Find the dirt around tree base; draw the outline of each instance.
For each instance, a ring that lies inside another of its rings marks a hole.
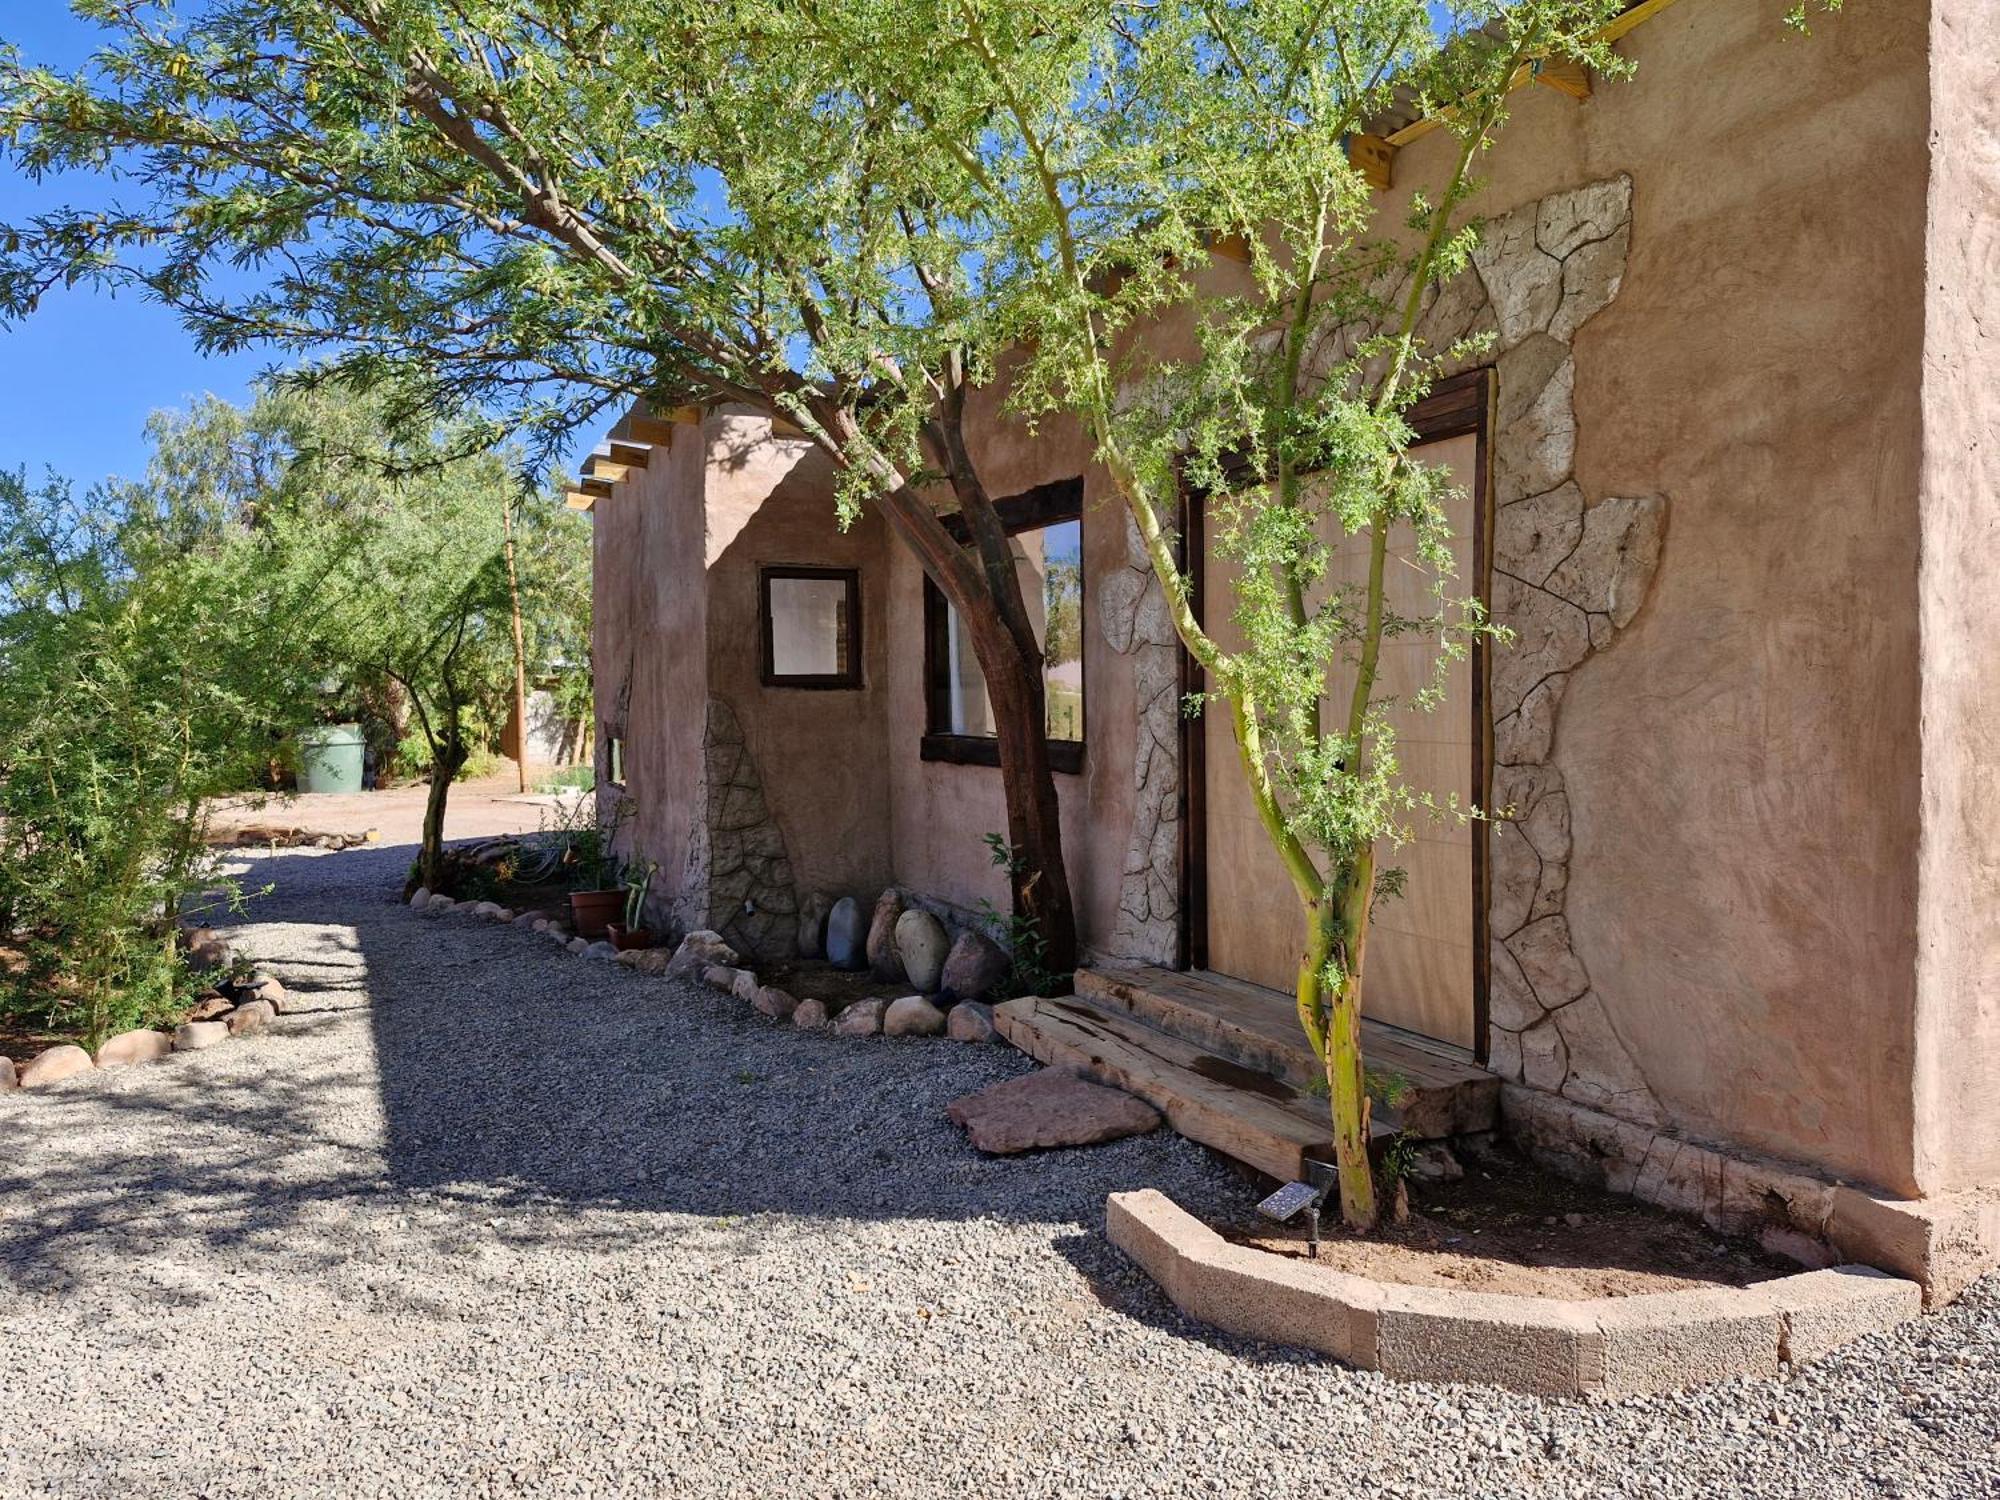
[[[1339,1225],[1336,1203],[1322,1217],[1320,1256],[1310,1264],[1397,1284],[1557,1299],[1619,1297],[1713,1286],[1738,1287],[1799,1272],[1799,1265],[1664,1210],[1545,1174],[1509,1151],[1497,1150],[1465,1163],[1465,1178],[1450,1183],[1411,1182],[1406,1223],[1385,1222],[1370,1236],[1357,1237]],[[1299,1259],[1309,1254],[1304,1222],[1278,1227],[1252,1213],[1218,1231],[1238,1243]]]

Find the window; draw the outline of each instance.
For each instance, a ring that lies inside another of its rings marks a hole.
[[[1083,587],[1080,479],[1051,484],[996,504],[1008,529],[1021,592],[1045,656],[1046,729],[1054,768],[1071,773],[1081,772],[1085,723],[1082,649]],[[926,670],[929,720],[923,744],[924,759],[998,765],[996,728],[983,677],[965,624],[936,588],[926,582]]]
[[[806,688],[852,689],[861,687],[859,573],[853,569],[772,566],[761,569],[762,679],[766,686]]]

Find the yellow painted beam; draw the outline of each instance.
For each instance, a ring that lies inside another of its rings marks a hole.
[[[615,462],[605,456],[593,455],[585,464],[585,474],[587,478],[592,478],[614,483],[622,481],[629,477],[629,466]]]
[[[1592,88],[1588,70],[1574,61],[1554,59],[1543,59],[1534,64],[1533,74],[1535,82],[1580,102],[1590,97]]]
[[[1580,100],[1589,97],[1588,73],[1576,64],[1540,60],[1523,66],[1508,83],[1509,92],[1525,86],[1532,81],[1546,81],[1549,86]],[[1595,40],[1613,43],[1674,5],[1678,0],[1643,0],[1595,32]],[[1404,146],[1438,128],[1451,111],[1419,119],[1389,135],[1386,141],[1393,147]],[[1558,82],[1553,76],[1543,80],[1542,74],[1561,75],[1566,68],[1582,75],[1580,86],[1572,80]]]
[[[612,485],[610,481],[599,477],[587,476],[581,480],[578,487],[582,492],[598,498],[609,498],[612,493]]]
[[[624,438],[634,443],[642,443],[655,447],[670,446],[673,439],[674,423],[656,417],[632,415],[620,423],[615,430]]]
[[[565,507],[575,510],[587,512],[593,510],[596,502],[596,497],[579,491],[567,491],[564,497]]]
[[[1345,140],[1346,153],[1350,163],[1376,191],[1386,191],[1391,187],[1396,147],[1383,137],[1364,133],[1348,135]]]
[[[612,462],[623,465],[629,469],[645,469],[648,465],[651,446],[646,444],[627,442],[614,438],[609,442],[609,455]]]

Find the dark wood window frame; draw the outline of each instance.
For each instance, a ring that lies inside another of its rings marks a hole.
[[[764,565],[759,569],[760,674],[763,687],[817,690],[854,690],[863,687],[860,575],[859,568],[793,565]],[[840,581],[845,583],[844,607],[847,620],[847,671],[836,673],[814,674],[779,674],[775,668],[774,623],[770,588],[774,580]]]
[[[1475,437],[1473,567],[1482,595],[1490,602],[1493,565],[1493,511],[1491,439],[1498,380],[1491,366],[1436,381],[1428,395],[1404,414],[1418,445],[1469,435]],[[1181,832],[1181,883],[1176,968],[1202,970],[1208,966],[1207,809],[1205,805],[1205,738],[1201,716],[1182,719]],[[1482,1065],[1488,1060],[1490,1037],[1489,903],[1490,899],[1490,823],[1477,819],[1473,824],[1474,1056]],[[1492,655],[1488,638],[1480,635],[1472,642],[1473,794],[1481,807],[1491,806],[1492,748],[1488,706]],[[1178,562],[1191,581],[1191,607],[1198,621],[1206,618],[1203,496],[1184,485],[1180,495]],[[1182,693],[1199,694],[1205,690],[1205,675],[1191,656],[1182,652]]]
[[[950,733],[948,619],[949,606],[941,591],[926,577],[924,584],[924,665],[926,692],[926,726],[920,752],[923,761],[998,767],[999,757],[997,738]],[[995,502],[995,509],[1009,535],[1082,518],[1083,482],[1081,477],[1047,483]],[[1056,772],[1075,775],[1083,772],[1086,740],[1048,740],[1050,764]],[[970,539],[961,517],[944,517],[945,526],[963,546]],[[1089,592],[1086,568],[1079,579],[1086,600]],[[1085,670],[1086,736],[1088,691],[1086,666]],[[1088,615],[1080,600],[1080,614]]]

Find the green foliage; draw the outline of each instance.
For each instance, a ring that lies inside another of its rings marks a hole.
[[[146,484],[99,487],[79,499],[60,481],[31,488],[21,473],[0,472],[0,942],[10,937],[25,958],[0,1004],[33,1022],[95,1042],[116,1031],[174,1016],[193,985],[174,948],[174,921],[186,892],[227,888],[202,840],[204,799],[248,784],[310,704],[310,674],[292,631],[314,611],[307,579],[273,564],[273,540],[211,486],[158,465]]]
[[[1072,979],[1070,971],[1056,969],[1050,962],[1049,946],[1037,920],[1020,912],[1001,913],[988,901],[981,900],[980,911],[989,926],[1000,931],[1011,961],[1004,987],[1009,996],[1066,994]],[[994,867],[1004,869],[1011,880],[1023,873],[1020,858],[1001,833],[990,832],[984,836]]]

